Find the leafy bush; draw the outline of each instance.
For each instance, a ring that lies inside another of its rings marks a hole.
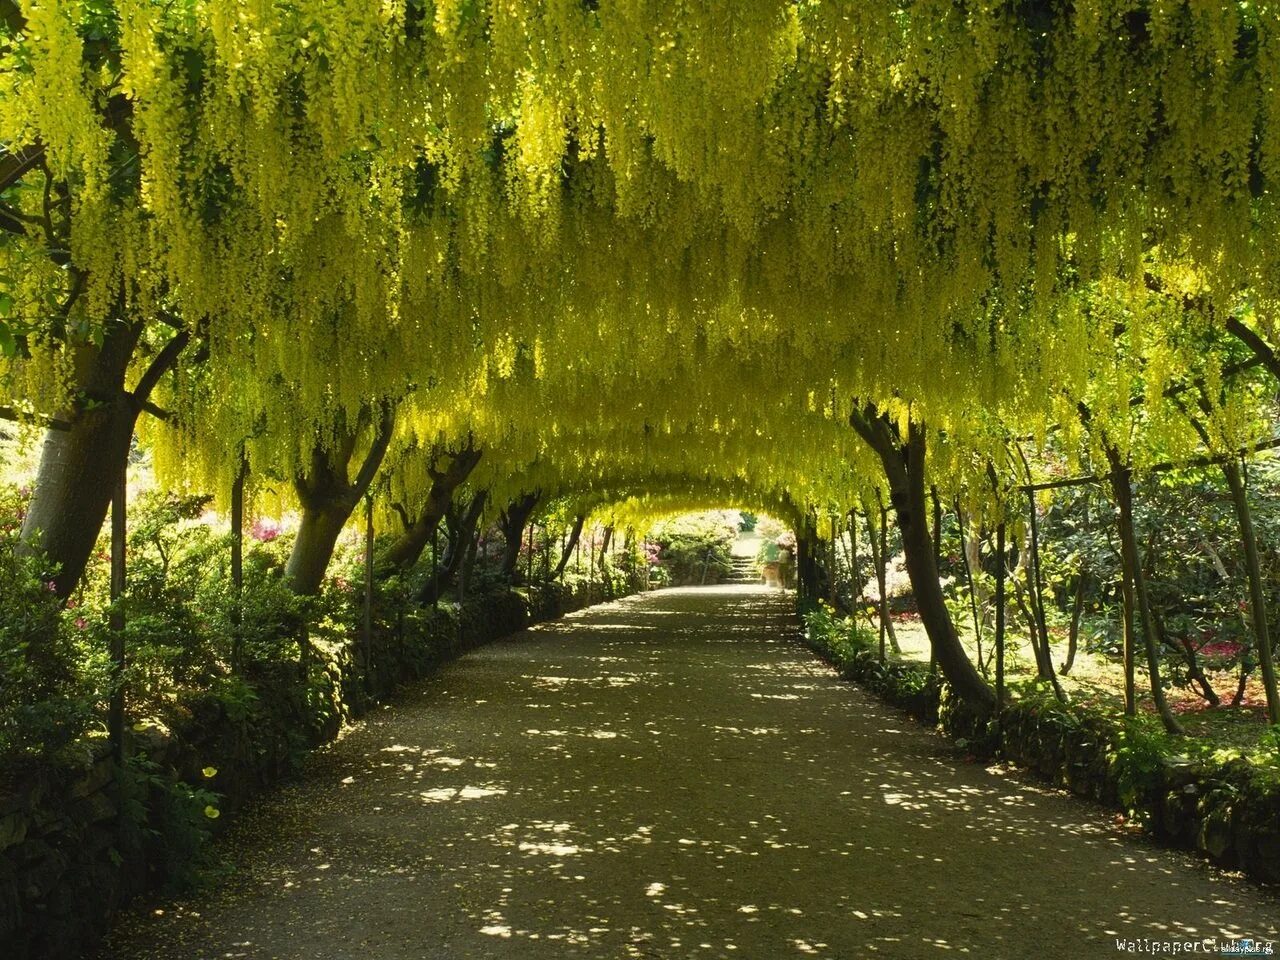
[[[659,523],[652,529],[649,539],[660,546],[659,563],[667,571],[669,584],[677,586],[719,582],[731,572],[733,566],[730,548],[737,536],[737,514],[728,511],[682,515]]]
[[[74,606],[65,611],[41,573],[48,568],[44,558],[21,548],[19,532],[27,498],[19,489],[0,487],[0,582],[7,588],[4,614],[0,619],[0,769],[14,774],[24,761],[57,757],[87,733],[105,689],[105,663],[86,641],[87,621]]]

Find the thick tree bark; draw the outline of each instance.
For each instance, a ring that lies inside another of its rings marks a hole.
[[[384,576],[398,570],[407,570],[417,563],[427,545],[432,539],[439,524],[447,512],[455,491],[470,475],[481,459],[481,451],[468,447],[458,452],[449,454],[449,464],[442,472],[429,467],[432,483],[425,500],[416,516],[402,515],[407,520],[405,532],[391,544],[382,559]]]
[[[156,356],[132,392],[124,390],[127,372],[137,346],[142,325],[120,323],[113,325],[100,348],[84,348],[77,360],[77,385],[82,396],[91,403],[66,412],[58,420],[60,426],[46,431],[33,494],[20,534],[24,545],[43,554],[51,564],[48,575],[61,599],[68,597],[81,579],[107,515],[113,490],[127,463],[137,416],[147,407],[150,394],[163,375],[170,370],[189,341],[189,334],[180,331]]]
[[[504,538],[504,547],[500,568],[502,575],[514,584],[521,579],[518,569],[518,563],[524,529],[529,518],[539,499],[539,492],[523,494],[512,501],[500,515],[499,522]]]
[[[900,437],[897,426],[869,404],[851,415],[851,423],[880,459],[888,481],[891,502],[896,512],[906,565],[921,618],[939,666],[954,690],[969,705],[980,712],[992,712],[995,707],[995,696],[966,654],[951,620],[941,587],[929,529],[924,477],[926,450],[924,425],[914,421],[910,423],[905,441]]]
[[[564,547],[559,561],[551,579],[557,579],[561,578],[574,551],[579,541],[585,520],[585,514],[576,516],[567,541]]]
[[[369,488],[386,451],[392,431],[393,415],[391,406],[387,403],[378,412],[370,447],[354,479],[348,478],[348,469],[364,424],[345,431],[340,444],[330,450],[318,445],[313,449],[311,465],[305,474],[295,478],[295,488],[303,510],[299,531],[285,569],[285,576],[294,592],[304,596],[318,593],[338,538],[356,506]]]

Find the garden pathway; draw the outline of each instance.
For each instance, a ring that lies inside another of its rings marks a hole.
[[[583,612],[472,653],[412,689],[315,757],[302,780],[274,792],[241,818],[221,844],[236,871],[199,895],[125,917],[102,954],[114,960],[247,957],[312,960],[423,960],[477,958],[897,957],[1116,957],[1116,941],[1277,934],[1280,906],[1271,896],[1192,860],[1121,833],[1102,810],[958,758],[943,740],[836,677],[797,643],[789,599],[751,586],[660,591]]]

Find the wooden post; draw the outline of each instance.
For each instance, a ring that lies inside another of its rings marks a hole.
[[[837,572],[836,539],[838,535],[836,520],[833,515],[829,515],[831,534],[828,551],[829,559],[829,568],[828,601],[834,607],[837,601]]]
[[[996,552],[997,558],[995,592],[995,626],[997,718],[1005,703],[1005,590],[1007,570],[1006,551],[1006,526],[1002,517],[997,527],[996,534]]]
[[[551,549],[551,538],[549,534],[549,526],[544,522],[543,529],[543,569],[542,586],[545,593],[551,579],[551,569],[550,565]]]
[[[1174,735],[1182,735],[1183,731],[1180,723],[1169,706],[1160,680],[1159,655],[1156,644],[1154,627],[1134,528],[1131,468],[1121,462],[1118,452],[1112,446],[1107,451],[1113,467],[1111,480],[1114,495],[1119,507],[1119,522],[1122,551],[1122,561],[1127,570],[1127,578],[1131,586],[1131,612],[1136,614],[1142,631],[1152,698],[1167,732]]]
[[[857,512],[855,508],[850,511],[849,517],[850,521],[850,560],[852,588],[851,586],[852,601],[855,607],[855,617],[857,607],[861,606],[863,584],[860,577],[857,547],[858,541],[858,535]],[[870,626],[870,619],[868,614],[868,620]],[[870,524],[867,528],[870,532]]]
[[[879,501],[880,521],[879,532],[879,552],[875,560],[877,570],[880,604],[879,609],[880,631],[880,658],[883,663],[886,658],[886,640],[889,634],[891,617],[887,593],[887,566],[888,562],[887,545],[887,524],[888,512],[879,489],[877,489],[877,497]],[[931,658],[930,673],[937,667]],[[895,638],[895,651],[897,648],[897,643]]]
[[[432,599],[432,607],[433,611],[438,610],[438,600],[440,583],[439,578],[439,526],[438,523],[433,531],[432,554],[432,580],[433,584]]]
[[[1038,514],[1034,491],[1027,490],[1030,526],[1030,555],[1029,574],[1030,598],[1036,635],[1034,649],[1040,678],[1051,680],[1060,699],[1061,693],[1052,661],[1043,602],[1043,587],[1040,563],[1038,532]]]
[[[528,552],[526,564],[526,582],[532,590],[532,577],[534,546],[534,535],[535,521],[530,520],[528,530]]]
[[[466,579],[468,564],[468,557],[464,554],[458,569],[458,611],[457,634],[457,647],[461,649],[464,637],[463,623],[466,598]],[[474,535],[474,542],[475,548],[479,547],[481,532],[478,528]]]
[[[125,617],[123,607],[126,578],[127,516],[127,466],[122,466],[112,495],[111,516],[110,596],[112,604],[109,620],[110,634],[110,654],[113,682],[108,715],[108,734],[113,756],[117,763],[124,760],[124,725],[126,700],[125,679],[126,656],[125,643]]]
[[[932,530],[934,561],[934,565],[939,577],[941,576],[942,556],[942,546],[941,542],[942,528],[942,510],[936,486],[931,486],[932,508]],[[928,669],[930,676],[936,675],[938,668],[937,655],[936,650],[931,642],[930,647],[930,659]]]
[[[231,575],[233,590],[231,665],[233,672],[239,672],[242,666],[243,652],[243,562],[244,490],[248,467],[244,455],[243,443],[239,452],[239,467],[231,490]]]
[[[983,659],[981,622],[977,604],[975,580],[967,552],[964,519],[958,497],[954,504],[957,520],[961,555],[965,572],[968,589],[975,636],[976,651],[979,670],[986,676],[986,667]],[[980,562],[981,534],[980,530],[976,548]]]
[[[1122,566],[1121,584],[1122,626],[1122,660],[1124,676],[1124,695],[1125,707],[1124,711],[1127,716],[1135,716],[1137,711],[1136,698],[1136,683],[1134,621],[1135,609],[1133,584],[1128,571]]]
[[[365,511],[366,517],[364,563],[363,617],[362,628],[362,669],[365,679],[366,688],[368,688],[372,663],[372,621],[374,549],[373,498],[372,492],[365,495]]]

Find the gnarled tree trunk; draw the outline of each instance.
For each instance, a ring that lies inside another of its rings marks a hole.
[[[896,512],[906,565],[922,622],[929,637],[933,653],[945,677],[957,694],[974,709],[989,713],[995,709],[995,696],[966,654],[951,619],[940,584],[933,543],[928,524],[929,519],[925,488],[926,431],[924,425],[912,420],[905,441],[900,437],[897,425],[870,403],[862,409],[852,411],[851,424],[877,455],[886,473],[892,505]]]
[[[579,541],[585,520],[585,515],[581,514],[576,516],[560,558],[553,575],[551,579],[559,579],[563,574]]]
[[[539,494],[535,492],[521,495],[511,502],[500,515],[499,524],[505,540],[500,569],[503,575],[513,583],[519,581],[518,563],[524,528],[539,499]]]
[[[419,595],[419,600],[425,604],[433,603],[448,585],[455,581],[469,553],[474,552],[476,529],[487,499],[487,492],[482,490],[474,494],[464,510],[451,503],[444,518],[448,534],[448,544],[435,578],[428,579]]]
[[[158,353],[132,392],[125,390],[127,370],[138,344],[142,324],[114,324],[100,347],[84,347],[77,360],[77,386],[84,399],[93,402],[65,412],[46,433],[32,498],[22,525],[21,538],[25,545],[44,554],[52,565],[48,575],[59,598],[67,598],[79,583],[107,515],[113,492],[126,465],[138,414],[147,407],[151,391],[189,343],[189,334],[181,331]]]
[[[432,483],[425,500],[417,514],[412,516],[401,509],[401,516],[405,523],[404,533],[391,544],[383,558],[383,576],[397,570],[407,570],[417,562],[426,546],[430,542],[447,511],[457,488],[465,482],[481,459],[481,451],[468,447],[456,453],[449,454],[449,465],[442,471],[429,467]]]
[[[386,452],[393,426],[393,413],[390,404],[385,404],[376,412],[377,422],[373,425],[374,435],[369,448],[354,479],[348,477],[349,465],[365,423],[358,423],[354,428],[342,431],[340,442],[330,449],[317,443],[312,452],[311,464],[304,474],[295,478],[295,487],[303,511],[299,531],[285,569],[285,576],[294,592],[309,596],[318,592],[340,533],[358,503],[368,489]],[[360,419],[367,421],[373,417],[374,411],[365,411]]]

